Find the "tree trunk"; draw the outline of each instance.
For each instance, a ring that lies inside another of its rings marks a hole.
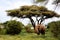
[[[40,18],[39,21],[37,16],[36,15],[37,24],[39,24]]]
[[[30,17],[29,16],[30,22],[31,20],[32,25],[34,28],[35,30],[35,24],[34,20]]]

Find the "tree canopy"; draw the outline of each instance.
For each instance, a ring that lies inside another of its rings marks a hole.
[[[45,0],[33,0],[35,3],[47,1]]]
[[[11,16],[16,17],[14,16],[19,17],[25,17],[34,16],[38,15],[36,16],[41,16],[41,15],[45,16],[49,18],[54,17],[52,16],[58,17],[60,15],[56,15],[58,14],[53,11],[51,11],[46,8],[42,6],[38,7],[40,6],[33,5],[31,6],[20,6],[22,7],[18,9],[8,10],[7,9],[8,16]]]

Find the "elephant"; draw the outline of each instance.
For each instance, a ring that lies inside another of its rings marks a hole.
[[[35,30],[35,34],[36,32],[39,36],[40,32],[43,36],[45,33],[45,28],[46,30],[45,26],[44,26],[41,24],[37,24],[35,27],[34,32]]]

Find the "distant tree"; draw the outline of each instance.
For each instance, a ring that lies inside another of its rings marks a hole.
[[[35,28],[35,23],[33,19],[32,18],[32,17],[36,17],[36,19],[38,23],[39,24],[40,24],[46,19],[54,17],[59,17],[60,15],[59,15],[53,11],[51,11],[46,8],[42,6],[39,6],[34,5],[30,6],[22,6],[18,9],[8,10],[6,11],[8,16],[16,17],[21,18],[29,18],[34,28]],[[40,17],[39,19],[37,18]]]

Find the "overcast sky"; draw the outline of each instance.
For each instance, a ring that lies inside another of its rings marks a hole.
[[[5,11],[11,9],[19,8],[20,6],[22,6],[22,5],[32,5],[32,0],[0,0],[0,22],[4,22],[11,19],[11,17],[7,16],[7,13]],[[49,10],[53,10],[54,7],[54,5],[51,5],[51,1],[47,4],[47,7]],[[19,18],[20,21],[22,21],[22,23],[26,24],[29,23],[29,20],[28,19],[24,19],[24,20],[23,19],[20,20]],[[60,10],[58,9],[56,11],[59,14]],[[59,20],[59,19],[55,18],[55,20]],[[49,23],[51,21],[51,19],[50,20],[48,20]],[[54,20],[54,19],[53,19]],[[23,21],[22,20],[23,20]],[[28,21],[28,22],[27,21]],[[45,22],[46,23],[46,22]]]

